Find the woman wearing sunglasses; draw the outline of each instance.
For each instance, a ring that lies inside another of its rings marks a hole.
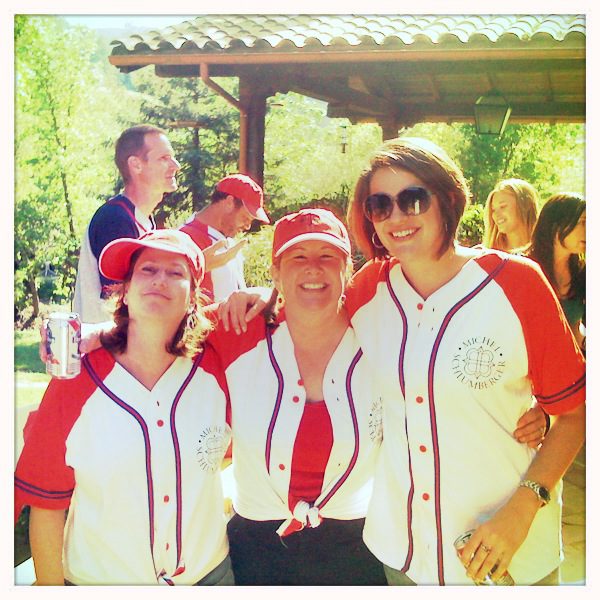
[[[424,139],[389,140],[373,157],[359,179],[348,212],[350,227],[359,248],[370,261],[358,272],[346,294],[352,325],[384,391],[384,435],[364,536],[366,544],[384,564],[390,584],[464,584],[498,579],[508,570],[517,584],[557,583],[560,559],[560,480],[583,443],[585,425],[585,364],[551,287],[533,261],[491,250],[463,248],[455,242],[455,233],[469,196],[463,174],[443,150]],[[539,452],[517,442],[510,433],[512,425],[531,403],[533,395],[554,420]],[[460,535],[473,531],[459,558],[453,544]]]

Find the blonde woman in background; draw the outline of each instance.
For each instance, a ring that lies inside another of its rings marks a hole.
[[[537,218],[538,210],[538,193],[530,183],[521,179],[512,178],[500,181],[488,196],[485,207],[484,216],[485,228],[483,246],[490,248],[510,252],[529,244]]]

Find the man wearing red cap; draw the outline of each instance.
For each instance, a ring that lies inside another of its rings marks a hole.
[[[213,191],[210,204],[192,216],[180,229],[189,235],[202,250],[221,240],[226,240],[229,248],[234,241],[230,239],[237,234],[248,230],[255,219],[265,223],[270,222],[263,206],[264,201],[262,188],[249,176],[241,174],[234,174],[225,177],[218,182]],[[242,256],[238,251],[227,264],[208,273],[203,282],[203,289],[216,301],[224,299],[232,292],[245,288]]]

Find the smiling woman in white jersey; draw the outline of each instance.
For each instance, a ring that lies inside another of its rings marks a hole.
[[[362,531],[371,490],[374,466],[382,435],[381,420],[381,398],[343,307],[344,290],[351,268],[349,239],[345,226],[327,209],[306,209],[283,217],[275,224],[271,273],[280,297],[274,310],[268,310],[265,318],[255,318],[241,337],[220,327],[207,340],[219,351],[231,395],[235,492],[233,504],[236,513],[228,525],[232,564],[237,585],[386,585],[382,565],[363,544]]]
[[[385,565],[389,582],[401,584],[466,584],[501,577],[507,569],[517,584],[557,583],[560,560],[560,480],[583,443],[585,426],[585,363],[551,287],[534,261],[492,250],[463,248],[455,242],[455,233],[469,196],[465,179],[456,164],[436,145],[423,139],[403,138],[389,141],[374,154],[359,180],[349,210],[350,228],[359,247],[369,261],[355,276],[346,294],[351,321],[365,354],[383,388],[385,433],[376,473],[374,491],[365,526],[365,542]],[[510,433],[515,419],[531,404],[533,396],[555,419],[538,453],[517,442]],[[469,530],[474,530],[459,559],[452,542]]]

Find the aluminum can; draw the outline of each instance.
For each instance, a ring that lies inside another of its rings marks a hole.
[[[54,378],[63,379],[70,379],[76,377],[81,371],[81,356],[79,350],[79,345],[81,337],[81,322],[78,313],[69,313],[55,312],[50,314],[46,329],[46,351],[47,355],[46,366],[46,372]]]
[[[507,570],[497,581],[493,581],[489,573],[482,582],[477,582],[476,585],[503,586],[511,586],[516,584]],[[454,542],[454,546],[459,556],[461,555],[463,549],[467,543],[474,531],[475,530],[469,530],[458,537]],[[492,568],[491,573],[492,573],[496,570],[496,566]]]

